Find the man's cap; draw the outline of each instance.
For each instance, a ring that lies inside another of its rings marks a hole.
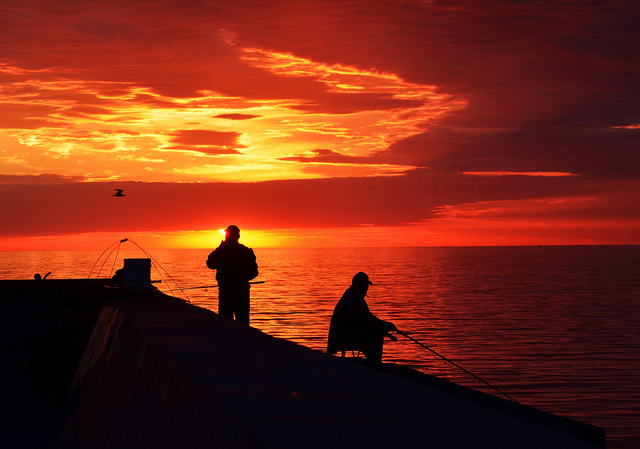
[[[240,232],[240,230],[237,226],[233,225],[229,225],[225,230],[225,234],[229,235],[238,236],[239,236]]]
[[[370,285],[372,285],[372,283],[369,279],[368,275],[366,273],[362,272],[357,272],[359,273],[355,274],[352,280],[352,284],[360,283],[364,283]]]

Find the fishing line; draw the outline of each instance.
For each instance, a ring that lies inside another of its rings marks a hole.
[[[129,239],[132,243],[142,251],[145,255],[151,259],[159,274],[162,279],[169,290],[173,296],[175,296],[173,290],[170,285],[166,280],[162,273],[158,267],[162,269],[167,276],[173,283],[177,288],[177,289],[181,291],[185,297],[187,302],[191,302],[188,296],[184,291],[168,272],[155,258],[140,246],[136,242],[131,239]]]
[[[112,278],[119,253],[122,241],[119,243],[116,248],[116,253],[113,262],[110,274],[109,275],[110,278]]]
[[[115,249],[111,249],[111,248],[116,245],[120,246],[120,244],[127,241],[127,239],[125,239],[115,242],[107,247],[98,258],[94,264],[89,274],[88,278],[91,278],[93,271],[100,260],[105,253],[110,249],[112,250],[109,254],[105,259],[102,264],[96,276],[97,278],[102,270],[102,269],[109,258]]]
[[[215,285],[202,286],[188,287],[180,290],[204,289],[213,288],[220,286],[217,284]],[[257,284],[262,284],[266,282],[264,281],[249,281],[251,282],[247,282],[252,285]]]
[[[182,293],[185,297],[186,301],[190,303],[189,297],[163,266],[149,253],[143,248],[130,238],[126,238],[113,243],[103,251],[94,264],[89,275],[90,278],[97,264],[107,251],[111,250],[104,260],[96,276],[96,278],[101,274],[102,269],[115,250],[117,252],[113,262],[112,271],[110,277],[112,277],[114,268],[118,257],[121,244],[128,241],[134,244],[146,256],[153,262],[154,267],[173,296],[176,296],[170,284],[163,274],[163,272]]]
[[[476,375],[467,370],[456,363],[440,354],[431,348],[425,345],[402,331],[396,330],[398,334],[402,335],[426,349],[430,351],[441,358],[455,366],[491,388],[503,395],[512,401],[519,404],[519,402],[514,399],[510,396],[494,386],[490,384]]]

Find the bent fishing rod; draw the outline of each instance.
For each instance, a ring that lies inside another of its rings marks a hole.
[[[463,371],[506,397],[515,403],[519,404],[519,402],[496,387],[490,384],[476,375],[467,370],[456,363],[427,346],[412,337],[406,333],[399,330],[396,330],[397,333],[405,337],[414,342],[438,356]]]
[[[218,284],[214,285],[202,286],[190,287],[182,289],[181,290],[201,289],[214,288],[220,286]],[[266,282],[264,281],[252,281],[248,283],[252,285],[257,284],[262,284]]]

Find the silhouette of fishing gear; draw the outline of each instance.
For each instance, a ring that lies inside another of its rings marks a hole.
[[[424,348],[458,368],[499,393],[503,395],[510,400],[518,404],[519,402],[507,394],[496,387],[490,384],[476,375],[472,373],[446,357],[440,354],[431,348],[425,345],[419,341],[415,339],[406,333],[396,329],[396,333],[400,334]]]
[[[111,251],[104,259],[96,275],[96,279],[99,276],[106,263],[114,252],[116,253],[114,258],[109,277],[113,276],[114,271],[121,245],[126,242],[130,242],[143,252],[142,253],[152,261],[152,265],[156,270],[172,295],[176,296],[167,278],[176,286],[176,290],[181,291],[185,297],[186,302],[191,302],[187,295],[173,278],[155,258],[134,241],[129,238],[124,238],[112,244],[103,251],[94,264],[88,277],[90,278],[94,270],[107,251]],[[155,283],[159,281],[151,281]]]

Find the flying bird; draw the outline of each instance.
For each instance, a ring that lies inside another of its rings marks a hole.
[[[122,193],[124,191],[121,189],[113,189],[117,191],[113,196],[120,197],[126,196]]]

